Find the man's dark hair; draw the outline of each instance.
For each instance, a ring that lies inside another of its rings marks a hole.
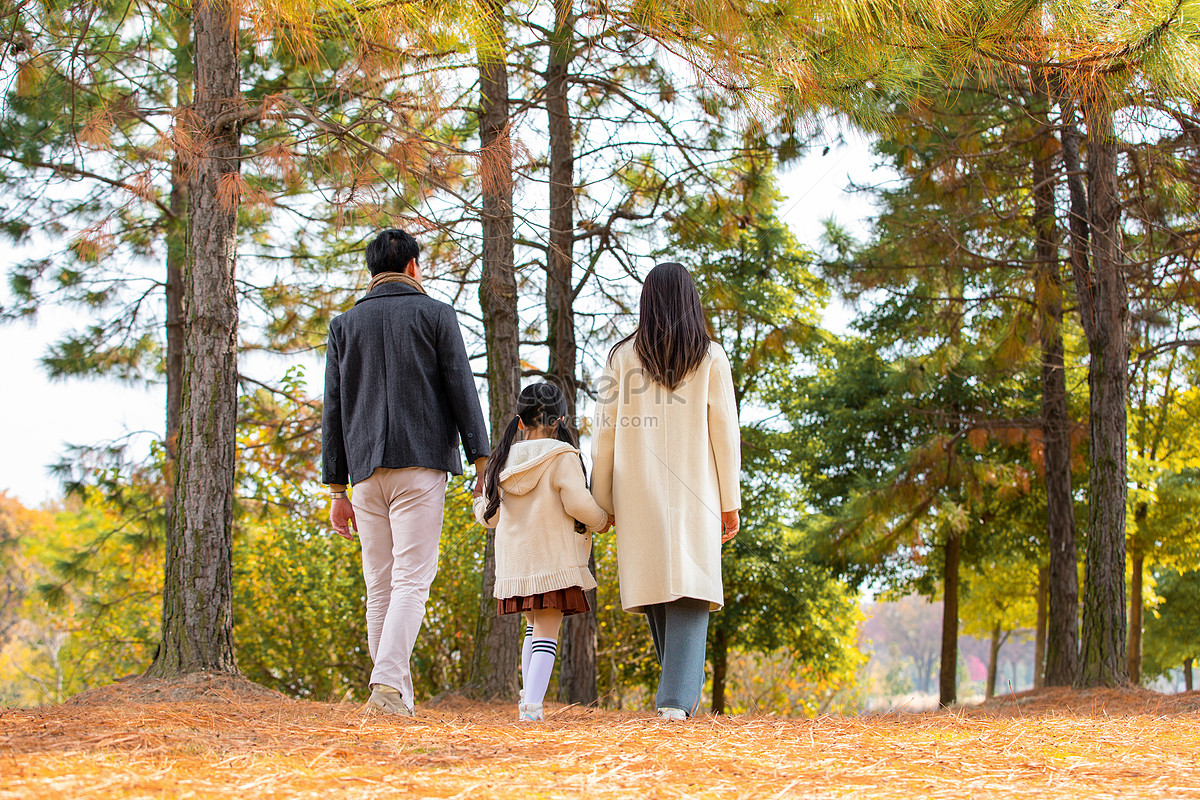
[[[372,277],[384,272],[403,272],[410,261],[419,257],[420,247],[414,237],[400,229],[385,229],[368,245],[366,252],[367,267]]]

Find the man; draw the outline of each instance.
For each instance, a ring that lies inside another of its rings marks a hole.
[[[403,231],[392,229],[381,232],[368,246],[365,259],[372,278],[367,294],[349,311],[331,320],[328,340],[323,422],[323,480],[331,489],[330,521],[336,533],[350,540],[352,526],[359,535],[367,594],[366,613],[369,651],[374,664],[367,710],[412,716],[414,699],[410,660],[436,570],[447,473],[462,474],[458,441],[477,470],[475,493],[479,494],[489,446],[484,419],[456,314],[451,306],[428,297],[423,290],[417,240]],[[346,496],[348,483],[354,484],[353,502]]]

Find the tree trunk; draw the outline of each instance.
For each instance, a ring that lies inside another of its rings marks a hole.
[[[560,387],[567,399],[568,415],[574,426],[577,395],[577,350],[573,309],[574,294],[573,277],[574,203],[573,136],[568,96],[570,63],[573,56],[574,21],[569,0],[555,0],[555,30],[550,42],[549,61],[546,74],[546,103],[550,152],[549,173],[549,234],[546,261],[547,280],[546,287],[547,337],[549,356],[548,375]]]
[[[547,315],[548,377],[562,389],[567,401],[567,416],[572,430],[579,431],[576,416],[577,388],[576,384],[577,354],[573,308],[574,297],[573,276],[574,199],[573,140],[568,93],[569,68],[574,48],[574,21],[569,0],[555,0],[555,30],[549,42],[549,55],[546,73],[546,105],[550,153],[549,172],[549,233],[546,260],[546,311]],[[574,615],[564,620],[560,636],[559,663],[559,698],[562,702],[593,706],[598,702],[596,659],[597,645],[597,614]],[[596,592],[588,591],[589,602],[595,608]],[[594,559],[589,563],[594,572]]]
[[[490,422],[493,440],[500,436],[513,415],[520,388],[519,335],[513,247],[513,216],[511,170],[512,154],[509,126],[508,78],[503,26],[503,5],[496,0],[488,0],[495,46],[479,48],[480,93],[480,120],[482,188],[482,268],[480,294],[486,344]],[[495,531],[486,531],[482,593],[474,640],[470,684],[483,697],[516,697],[518,690],[518,666],[520,659],[520,615],[496,616],[492,593],[495,579]]]
[[[1044,110],[1039,109],[1042,128],[1033,160],[1035,249],[1037,258],[1036,291],[1040,320],[1042,417],[1047,514],[1048,574],[1049,590],[1044,662],[1040,657],[1035,667],[1035,685],[1072,685],[1078,673],[1078,580],[1073,498],[1071,482],[1071,448],[1062,333],[1063,303],[1063,284],[1058,255],[1059,244],[1054,206],[1055,184],[1053,177],[1054,139]],[[1068,173],[1076,171],[1068,162],[1077,161],[1077,139],[1071,156],[1064,155]],[[1072,219],[1072,233],[1076,233],[1076,221]],[[1077,251],[1072,237],[1072,252]],[[1086,242],[1083,251],[1086,262]]]
[[[172,216],[167,225],[167,248],[165,294],[166,312],[166,353],[165,370],[167,391],[164,447],[168,464],[168,469],[172,470],[178,451],[178,439],[182,409],[184,351],[184,277],[187,255],[187,189],[181,158],[177,155],[171,163],[171,189],[169,201]]]
[[[926,653],[918,667],[920,677],[918,683],[918,691],[923,694],[929,694],[932,687],[934,662],[940,655],[940,647],[936,654],[931,648]]]
[[[1089,347],[1090,435],[1089,525],[1085,553],[1085,572],[1080,673],[1076,684],[1083,687],[1123,685],[1128,680],[1125,661],[1125,548],[1127,420],[1126,416],[1129,339],[1129,306],[1121,247],[1120,206],[1117,191],[1117,146],[1111,110],[1103,99],[1089,93],[1085,95],[1087,127],[1089,211],[1092,260],[1090,270],[1075,273],[1082,320]]]
[[[712,644],[712,659],[713,663],[711,711],[715,714],[725,714],[726,702],[726,688],[728,664],[729,638],[728,633],[724,626],[718,623],[715,627]]]
[[[957,680],[958,596],[960,545],[959,535],[955,533],[950,535],[944,546],[944,594],[940,672],[939,677],[939,703],[943,706],[950,706],[957,701]]]
[[[173,510],[167,543],[163,605],[162,640],[148,674],[159,678],[199,671],[236,672],[232,638],[232,516],[235,459],[238,306],[234,280],[237,239],[241,99],[237,26],[227,2],[214,0],[194,7],[195,98],[190,115],[179,123],[196,125],[195,140],[204,143],[202,152],[187,153],[188,254],[184,281],[184,379]]]
[[[987,670],[987,675],[985,689],[985,699],[990,699],[994,697],[997,674],[997,670],[998,656],[1000,648],[1000,623],[996,622],[993,627],[991,634],[989,649],[989,660]]]
[[[168,205],[170,213],[165,226],[166,243],[165,318],[166,356],[164,367],[167,388],[164,445],[168,466],[167,484],[174,485],[173,469],[178,450],[178,438],[182,409],[184,348],[184,277],[187,260],[187,220],[188,200],[185,155],[176,152],[171,161],[171,179]],[[175,32],[175,108],[182,110],[192,102],[194,71],[189,20],[180,15],[173,25]]]
[[[1192,672],[1193,666],[1193,657],[1187,657],[1183,663],[1183,667],[1185,682],[1185,689],[1189,692],[1193,691],[1193,676]]]
[[[1142,596],[1143,589],[1145,552],[1139,540],[1135,536],[1130,554],[1132,576],[1130,585],[1129,614],[1126,660],[1129,681],[1134,684],[1140,684],[1142,655],[1142,631],[1144,615]],[[1144,505],[1139,511],[1139,515],[1144,515]]]
[[[1035,648],[1032,678],[1034,688],[1042,688],[1045,684],[1045,661],[1048,615],[1049,567],[1041,567],[1038,573],[1037,607],[1036,614]]]

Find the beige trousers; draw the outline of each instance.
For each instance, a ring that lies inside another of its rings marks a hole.
[[[431,584],[436,575],[445,494],[448,475],[444,471],[422,468],[385,469],[377,468],[369,478],[355,485],[352,498],[362,551],[363,571],[366,584],[366,617],[369,651],[374,664],[370,682],[389,686],[400,691],[405,704],[411,707],[414,701],[410,659],[424,616]]]

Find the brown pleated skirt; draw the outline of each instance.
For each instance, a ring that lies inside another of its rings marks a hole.
[[[589,612],[591,608],[584,591],[578,586],[527,596],[516,596],[497,600],[497,614],[503,615],[543,609],[558,609],[566,616]]]

